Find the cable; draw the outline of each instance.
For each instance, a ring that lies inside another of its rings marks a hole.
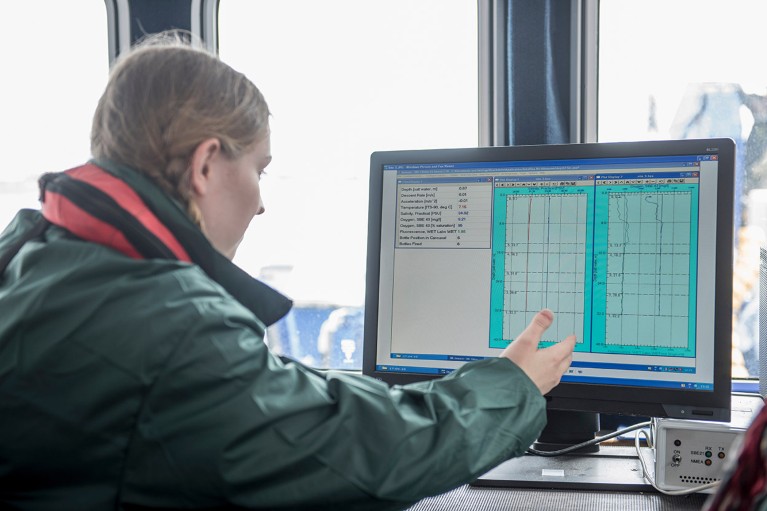
[[[557,456],[573,452],[585,447],[601,443],[606,440],[620,436],[626,433],[640,429],[652,424],[648,421],[646,422],[638,423],[628,427],[596,438],[555,451],[544,451],[532,448],[528,448],[527,453],[545,457],[550,457]]]

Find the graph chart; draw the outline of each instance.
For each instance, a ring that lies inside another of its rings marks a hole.
[[[505,228],[503,332],[504,339],[511,339],[524,329],[536,312],[545,307],[556,311],[556,322],[545,334],[544,341],[558,341],[575,332],[582,340],[584,305],[584,277],[586,273],[587,215],[587,195],[583,193],[511,194],[505,196]]]
[[[610,192],[608,199],[609,206],[605,314],[605,347],[632,347],[640,355],[654,348],[683,349],[688,347],[689,335],[690,271],[691,191]]]

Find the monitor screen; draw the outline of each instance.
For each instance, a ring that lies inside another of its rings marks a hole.
[[[734,155],[734,143],[728,139],[697,140],[375,152],[371,157],[368,256],[363,372],[394,385],[443,376],[471,360],[498,356],[541,308],[550,308],[556,319],[540,346],[554,344],[573,332],[578,337],[573,360],[560,385],[546,396],[548,409],[729,421],[730,405]]]

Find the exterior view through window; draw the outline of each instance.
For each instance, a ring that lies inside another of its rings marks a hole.
[[[83,0],[61,2],[57,0],[24,1],[3,3],[3,19],[8,21],[0,32],[0,59],[7,71],[0,82],[0,124],[5,160],[0,173],[0,230],[5,228],[20,208],[38,208],[37,179],[41,173],[61,171],[85,162],[89,157],[91,121],[98,100],[107,82],[109,63],[106,8],[103,1]]]
[[[729,137],[737,143],[733,303],[733,377],[758,377],[758,302],[759,248],[764,245],[767,228],[767,67],[758,60],[765,48],[762,25],[767,12],[767,4],[761,0],[742,0],[726,3],[719,0],[651,0],[629,3],[619,0],[601,0],[599,26],[598,138],[600,142],[630,140]]]
[[[294,310],[268,331],[267,340],[273,350],[320,368],[361,369],[367,221],[367,202],[370,153],[377,150],[477,146],[478,138],[477,2],[472,0],[332,0],[328,1],[222,0],[219,9],[220,58],[248,76],[261,89],[271,110],[272,162],[260,184],[267,213],[253,220],[234,262],[295,300]]]

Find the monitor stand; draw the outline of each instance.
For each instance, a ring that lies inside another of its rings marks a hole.
[[[545,457],[533,455],[527,455],[509,460],[481,476],[471,484],[472,486],[493,487],[594,490],[655,492],[653,487],[644,479],[641,464],[633,447],[609,447],[601,447],[598,453]],[[646,459],[650,472],[654,467],[652,460]]]
[[[481,476],[471,486],[498,487],[626,491],[654,491],[653,487],[644,479],[642,467],[634,447],[604,446],[593,447],[570,454],[551,457],[526,454],[521,457],[509,460]],[[561,412],[548,410],[548,423],[535,445],[535,449],[552,451],[593,437],[599,428],[598,414],[575,412]],[[655,470],[651,453],[644,452],[649,471]]]

